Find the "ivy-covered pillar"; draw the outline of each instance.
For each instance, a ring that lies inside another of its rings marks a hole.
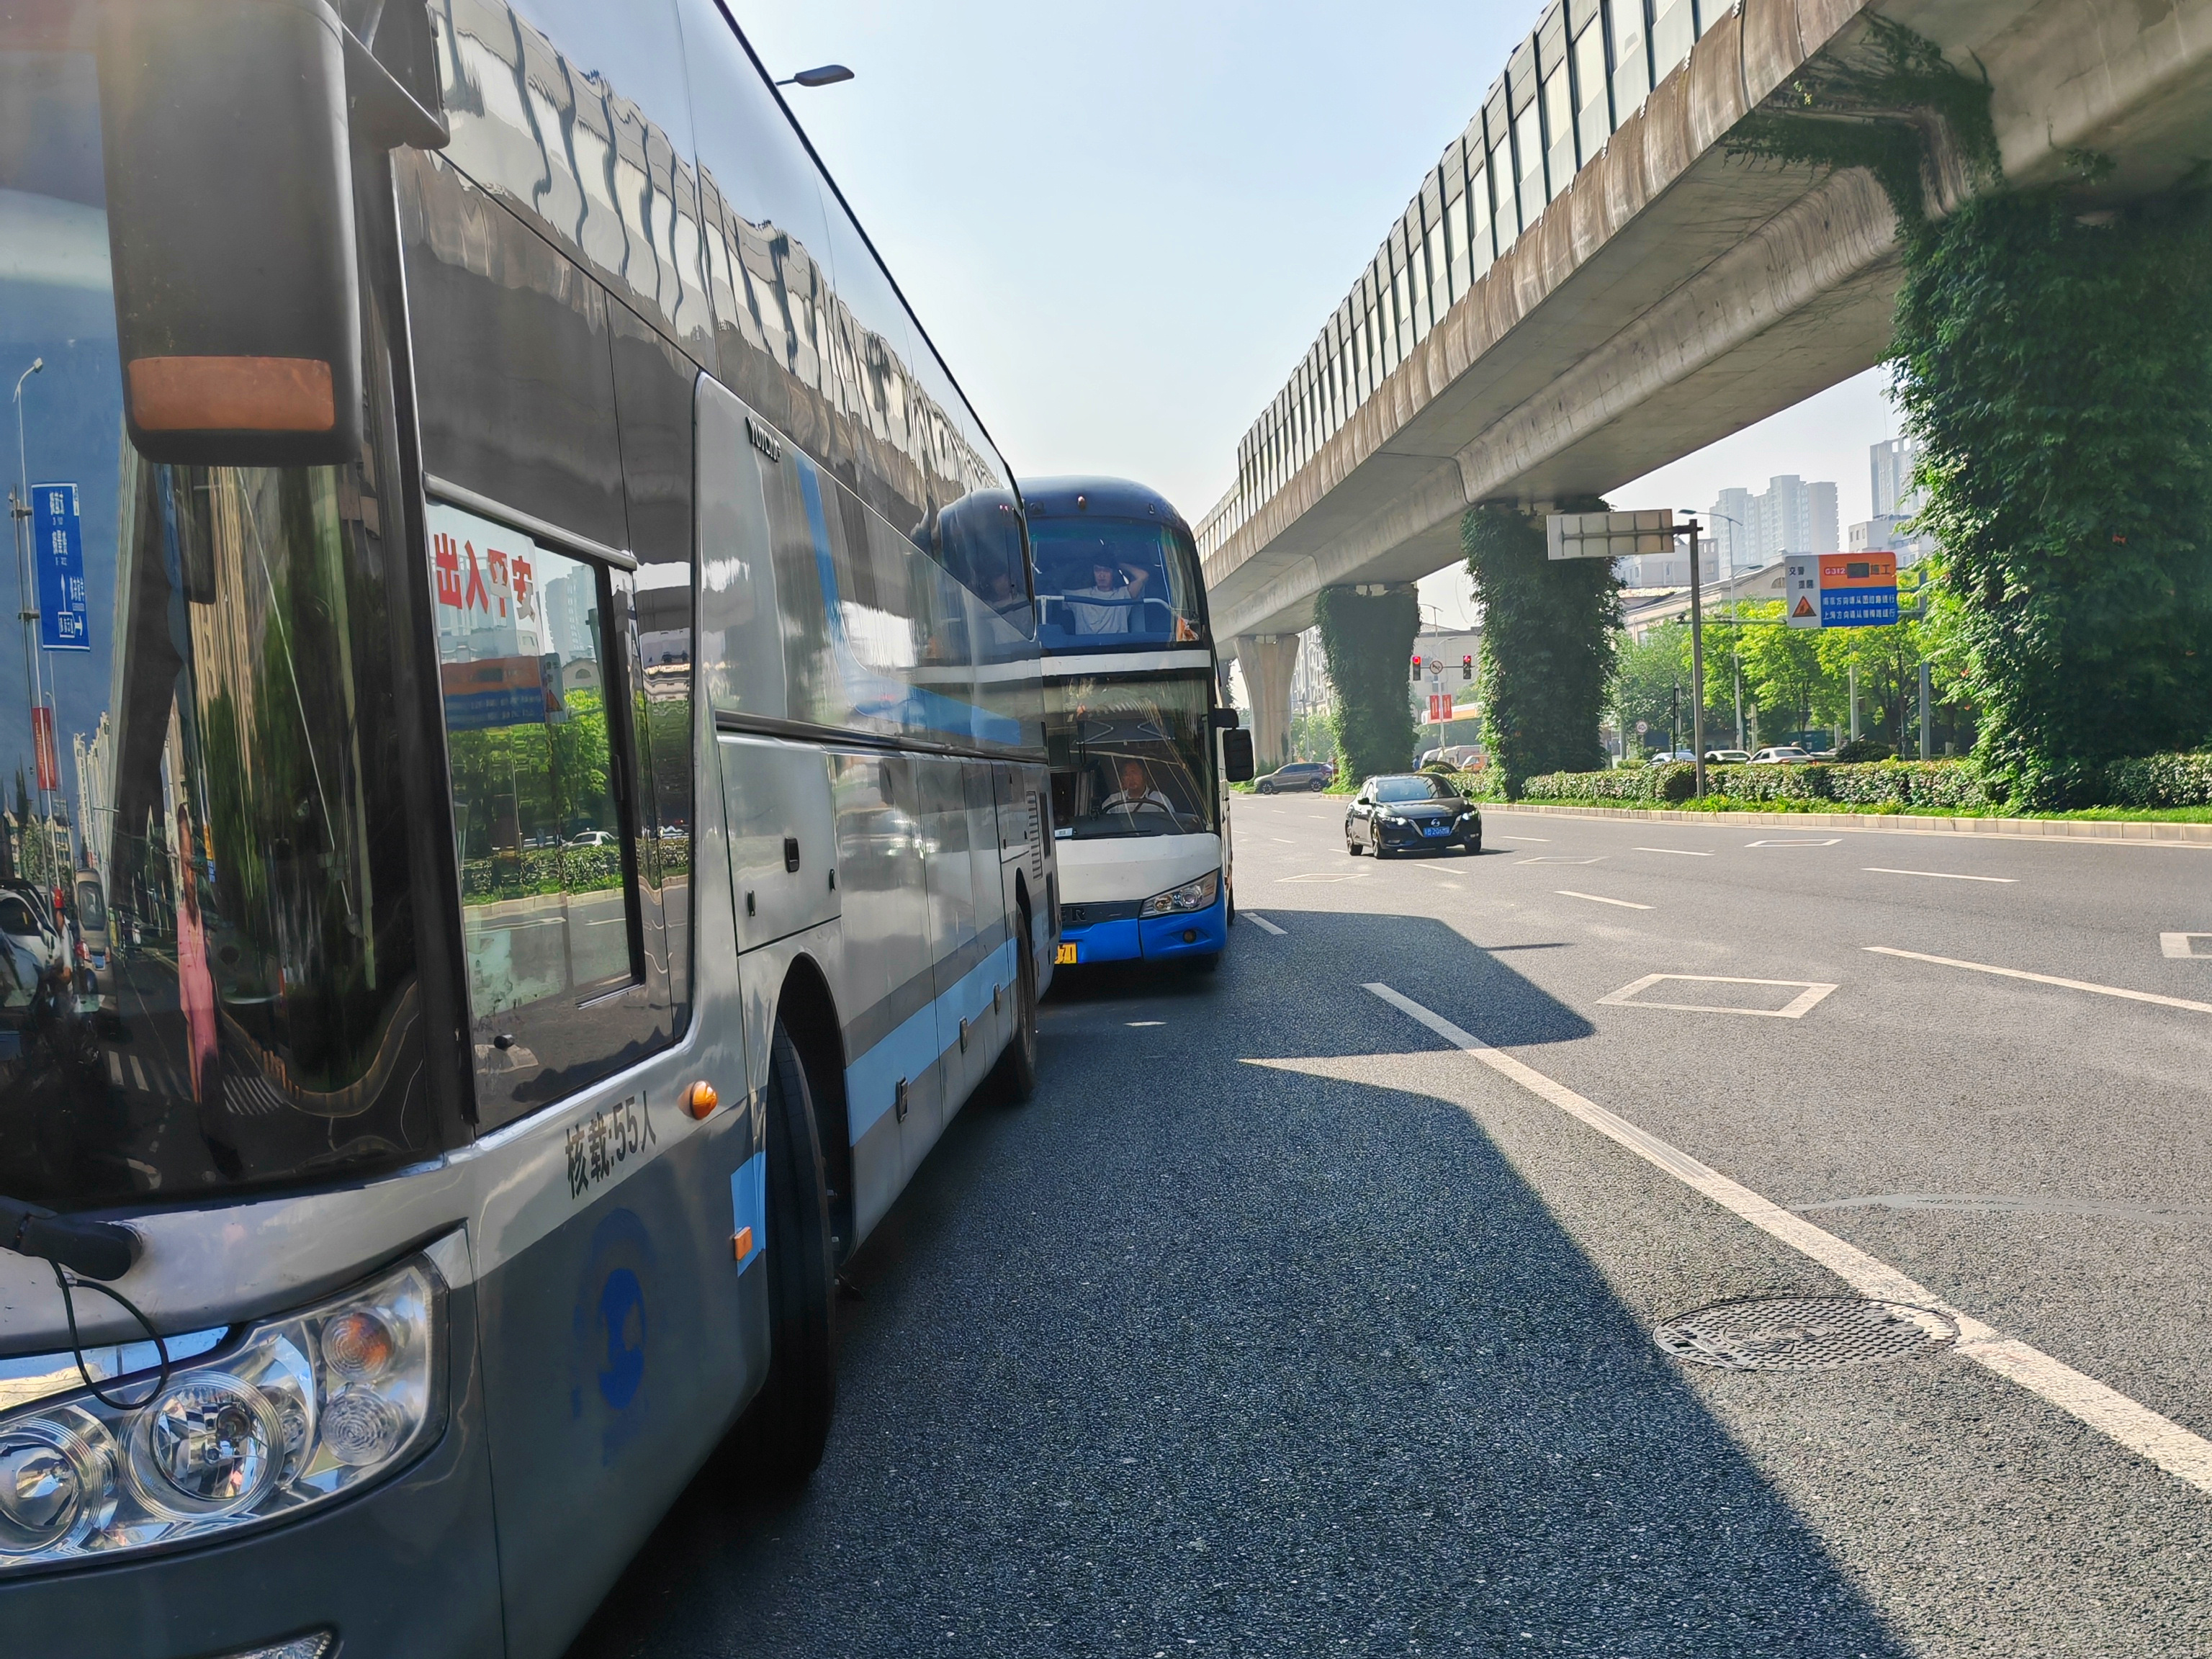
[[[1405,770],[1412,763],[1415,732],[1411,699],[1410,660],[1419,618],[1417,592],[1412,584],[1369,584],[1323,588],[1316,597],[1316,619],[1334,698],[1332,724],[1342,763],[1340,776],[1354,781],[1370,774]]]
[[[1931,41],[1877,15],[1856,49],[1815,58],[1786,91],[1729,135],[1730,153],[1760,162],[1869,169],[1895,209],[1904,270],[1891,354],[1898,400],[1920,449],[1918,526],[1938,540],[1934,647],[1979,716],[1976,756],[1988,783],[2016,807],[2045,809],[2096,803],[2115,759],[2212,742],[2212,200],[2199,166],[2177,189],[2118,201],[2107,158],[2070,151],[2071,182],[2016,190],[2003,178],[1986,76],[1952,66]]]
[[[1980,196],[1923,233],[1907,263],[1895,344],[1899,403],[1922,448],[1923,525],[1943,548],[1940,631],[1982,715],[1976,757],[2014,806],[2041,810],[2099,802],[2113,760],[2212,742],[2212,199],[2201,191],[2089,213],[2070,191],[2040,191]]]
[[[1292,684],[1301,637],[1297,633],[1238,635],[1236,640],[1236,653],[1253,713],[1255,757],[1260,771],[1273,770],[1290,758]]]
[[[1620,586],[1609,562],[1601,559],[1548,559],[1542,518],[1509,506],[1487,505],[1470,509],[1462,520],[1462,543],[1485,623],[1478,684],[1491,762],[1508,797],[1517,796],[1526,778],[1551,772],[1599,769],[1607,763],[1599,729],[1613,677],[1620,620]],[[1606,511],[1606,503],[1592,499],[1560,502],[1556,510],[1571,513]]]

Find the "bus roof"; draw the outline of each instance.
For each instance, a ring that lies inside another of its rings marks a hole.
[[[1128,480],[1091,475],[1067,475],[1023,481],[1019,489],[1026,513],[1032,520],[1072,518],[1089,514],[1122,518],[1147,518],[1165,522],[1189,535],[1189,526],[1170,501],[1147,486]]]

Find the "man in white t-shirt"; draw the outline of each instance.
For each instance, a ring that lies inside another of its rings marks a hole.
[[[1152,787],[1144,763],[1133,758],[1122,760],[1119,770],[1121,787],[1101,805],[1101,813],[1121,812],[1133,817],[1141,811],[1155,810],[1172,816],[1173,807],[1165,794]]]
[[[1126,634],[1131,630],[1132,615],[1148,583],[1150,572],[1126,562],[1118,564],[1102,555],[1094,561],[1094,586],[1090,589],[1073,590],[1065,596],[1073,611],[1076,633],[1090,635]],[[1085,604],[1087,599],[1103,603]]]

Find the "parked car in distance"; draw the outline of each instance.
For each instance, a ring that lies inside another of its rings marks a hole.
[[[605,830],[593,830],[584,831],[569,838],[564,844],[568,848],[577,849],[619,845],[617,836]]]
[[[1747,763],[1751,759],[1750,752],[1735,749],[1708,750],[1706,757],[1709,764],[1735,764]]]
[[[1749,763],[1757,764],[1796,763],[1808,761],[1814,757],[1806,750],[1795,745],[1783,745],[1761,749],[1750,757]]]
[[[1480,745],[1449,745],[1437,752],[1437,757],[1455,770],[1467,770],[1481,763],[1486,757]]]
[[[1693,762],[1695,758],[1694,750],[1656,750],[1647,755],[1644,763],[1655,765],[1678,763],[1686,763]]]
[[[1354,856],[1369,850],[1380,859],[1401,849],[1447,851],[1457,846],[1472,854],[1481,851],[1481,821],[1479,808],[1460,796],[1446,780],[1434,774],[1415,773],[1372,776],[1364,781],[1346,815],[1345,830],[1347,854]]]
[[[1292,762],[1255,781],[1255,793],[1265,794],[1289,792],[1322,793],[1334,781],[1336,769],[1332,763],[1322,762]]]

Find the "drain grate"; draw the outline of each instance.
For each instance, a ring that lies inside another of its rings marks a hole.
[[[1933,1355],[1956,1341],[1955,1322],[1938,1312],[1911,1305],[1850,1296],[1753,1297],[1725,1303],[1673,1318],[1655,1328],[1654,1340],[1663,1351],[1686,1362],[1737,1370],[1823,1369]]]

